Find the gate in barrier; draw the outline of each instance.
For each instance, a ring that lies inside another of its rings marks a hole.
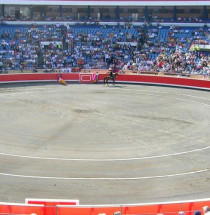
[[[80,73],[79,78],[80,83],[85,84],[83,83],[88,84],[97,83],[98,81],[98,74],[92,73]]]

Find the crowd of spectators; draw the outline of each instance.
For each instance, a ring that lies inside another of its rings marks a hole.
[[[175,21],[175,19],[171,17],[172,18],[166,18],[158,17],[157,15],[153,15],[155,16],[152,16],[150,21],[159,23],[164,22],[177,22],[181,23],[179,22],[188,23],[202,23],[207,21],[209,20],[204,20],[203,18],[195,16],[193,18],[192,16],[188,17],[177,17]]]
[[[209,44],[209,29],[204,27],[202,28],[184,28],[176,26],[166,27],[162,27],[161,25],[153,26],[146,24],[140,27],[135,27],[128,23],[124,25],[112,26],[100,25],[86,26],[72,26],[68,25],[66,26],[58,24],[38,26],[34,25],[28,27],[24,26],[20,28],[15,26],[8,32],[3,30],[0,35],[0,71],[5,71],[9,69],[18,69],[23,70],[36,68],[43,69],[47,71],[53,69],[72,68],[66,71],[79,71],[82,69],[107,69],[110,67],[115,67],[121,70],[134,70],[138,72],[150,71],[168,73],[193,74],[210,74],[210,59],[209,52],[204,52],[198,49],[198,48],[190,51],[190,47],[195,43],[199,47],[199,44]]]

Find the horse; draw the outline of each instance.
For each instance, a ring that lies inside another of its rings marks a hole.
[[[111,76],[106,76],[104,79],[104,85],[107,84],[108,86],[108,81],[111,80],[113,81],[113,85],[115,85],[115,81],[117,76],[118,76],[118,73],[114,73],[113,75],[113,79]]]

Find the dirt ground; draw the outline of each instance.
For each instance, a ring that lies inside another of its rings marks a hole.
[[[59,85],[18,86],[4,85],[0,90],[0,202],[24,202],[24,198],[44,198],[79,199],[81,204],[120,204],[154,202],[178,200],[187,200],[210,197],[210,131],[210,93],[206,91],[138,85],[120,85],[105,87],[101,85],[88,85],[70,84],[66,87]]]

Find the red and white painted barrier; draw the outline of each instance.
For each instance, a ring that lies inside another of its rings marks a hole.
[[[0,214],[2,215],[6,215],[14,214],[14,215],[18,214],[27,215],[32,214],[41,215],[45,215],[44,210],[44,205],[33,205],[29,204],[11,203],[4,203],[0,202]]]
[[[43,205],[44,207],[43,212],[44,210],[44,215],[56,215],[57,211],[57,210],[56,206],[61,205],[66,205],[70,206],[75,205],[79,205],[79,200],[75,200],[59,199],[40,199],[30,198],[26,198],[25,201],[26,204],[35,205]]]
[[[55,73],[51,73],[49,74],[8,74],[0,75],[0,83],[24,83],[30,82],[56,82],[59,74]],[[73,73],[69,74],[62,74],[62,78],[66,81],[74,81],[78,82],[79,80],[79,73]]]
[[[183,87],[194,88],[210,90],[210,80],[193,79],[185,77],[170,77],[166,76],[148,75],[121,75],[121,74],[117,77],[116,82],[119,83],[125,83],[144,84],[157,85],[170,86]],[[108,75],[104,74],[100,74],[99,79],[99,81],[101,81]]]
[[[79,79],[80,83],[91,84],[93,82],[92,75],[94,74],[90,73],[80,73],[79,77],[80,79],[80,81]]]
[[[144,84],[159,85],[170,86],[183,87],[210,90],[210,80],[193,79],[184,77],[170,77],[166,76],[144,75],[123,75],[121,74],[117,77],[116,82],[119,83],[127,83]],[[48,74],[12,74],[0,75],[0,83],[8,83],[29,82],[53,82],[57,81],[58,74],[52,73]],[[62,74],[62,78],[66,81],[72,81],[82,83],[92,83],[94,82],[93,77],[93,73],[73,73],[69,74]],[[103,82],[104,77],[108,76],[106,75],[108,74],[100,74],[96,77],[99,82]]]
[[[178,215],[178,212],[184,211],[186,215],[193,215],[196,210],[202,211],[203,206],[210,206],[210,199],[201,199],[199,200],[195,200],[175,202],[150,203],[146,204],[109,205],[87,205],[89,206],[81,205],[58,205],[54,206],[46,205],[21,204],[5,203],[0,203],[0,214],[6,214],[21,215],[25,214],[48,215],[96,215],[101,214],[112,215],[116,212],[120,212],[123,215],[131,215],[135,214],[154,215],[160,214],[169,215]],[[55,202],[60,202],[60,200],[55,200]]]

